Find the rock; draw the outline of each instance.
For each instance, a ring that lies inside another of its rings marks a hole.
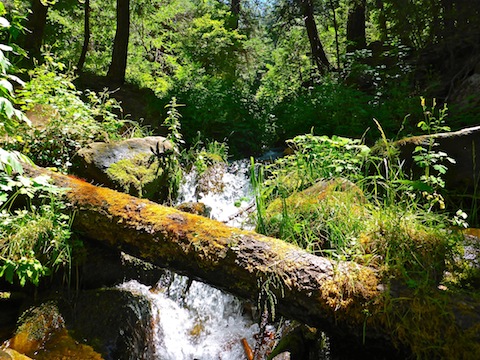
[[[62,308],[67,324],[77,339],[84,339],[103,355],[105,360],[146,360],[154,358],[153,337],[151,326],[153,319],[149,302],[146,298],[140,295],[135,295],[127,291],[117,289],[88,290],[79,294],[74,303],[65,303]]]
[[[95,142],[80,150],[74,158],[72,170],[76,175],[89,181],[137,196],[146,198],[156,201],[161,201],[165,199],[167,185],[158,161],[152,157],[153,153],[152,149],[162,154],[171,150],[172,146],[164,137],[156,136],[141,138],[135,138],[113,143],[105,143]]]
[[[19,353],[13,349],[7,348],[6,349],[0,350],[0,360],[31,360],[31,358]]]
[[[115,286],[129,280],[137,280],[143,284],[152,286],[156,284],[165,271],[161,268],[119,251],[114,250],[94,241],[84,242],[86,252],[84,261],[79,265],[80,281],[80,287],[83,289],[91,289]]]
[[[50,300],[31,307],[23,313],[19,321],[20,325],[15,334],[8,342],[9,348],[38,360],[87,359],[92,360],[129,360],[152,359],[154,354],[153,341],[151,326],[153,321],[150,304],[146,298],[140,295],[135,295],[127,291],[112,288],[108,289],[83,291],[73,297],[54,294],[55,300]]]
[[[460,85],[454,92],[451,97],[451,102],[464,108],[478,108],[480,104],[478,94],[480,94],[480,73],[476,72],[465,79]]]
[[[198,176],[197,183],[196,195],[204,194],[212,194],[221,193],[223,190],[225,185],[223,181],[224,175],[227,170],[227,164],[222,162],[216,162],[207,168],[202,174]]]
[[[20,324],[13,338],[9,342],[9,346],[20,353],[27,354],[33,354],[44,346],[51,334],[65,326],[64,320],[55,303],[48,302],[38,306],[32,307],[23,313],[19,320]]]
[[[210,213],[212,209],[201,202],[185,202],[176,206],[177,209],[181,211],[206,217],[210,217]]]

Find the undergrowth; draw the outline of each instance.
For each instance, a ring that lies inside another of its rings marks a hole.
[[[423,171],[414,178],[398,158],[396,148],[386,137],[380,125],[376,122],[381,135],[380,151],[370,149],[359,141],[347,138],[306,135],[298,136],[288,142],[292,154],[265,166],[252,164],[252,179],[257,207],[257,231],[294,243],[313,253],[334,259],[351,261],[374,268],[387,288],[383,296],[384,309],[375,315],[376,321],[382,321],[393,333],[398,345],[408,347],[417,358],[443,358],[454,344],[448,337],[460,332],[450,319],[455,317],[443,299],[444,295],[438,288],[449,293],[457,291],[459,278],[465,279],[473,274],[464,263],[461,270],[464,236],[460,230],[467,226],[465,212],[457,209],[447,209],[443,196],[444,182],[443,178],[450,164],[455,162],[446,153],[439,151],[433,139],[424,146],[416,146],[413,156],[414,163]],[[430,108],[422,97],[421,102],[424,118],[418,126],[428,134],[449,130],[445,123],[447,108],[437,109],[435,100]],[[465,333],[461,341],[471,341],[471,335]],[[418,317],[425,321],[418,324]],[[441,318],[435,320],[434,313]]]

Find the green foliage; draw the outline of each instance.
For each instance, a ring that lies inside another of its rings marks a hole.
[[[420,145],[415,148],[413,158],[418,166],[424,169],[424,174],[419,179],[431,188],[431,192],[435,193],[437,190],[445,187],[445,183],[442,177],[448,169],[445,163],[447,161],[453,164],[456,162],[444,152],[440,151],[434,151],[434,147],[439,145],[435,141],[435,137],[430,137],[427,146]],[[447,108],[446,103],[442,109],[438,110],[438,118],[436,115],[436,102],[434,98],[431,109],[427,109],[424,97],[421,101],[424,114],[424,120],[418,123],[418,127],[429,135],[441,132],[450,131],[449,127],[445,125],[445,119],[447,115]]]
[[[439,184],[447,168],[433,167],[441,160],[448,160],[446,154],[437,154],[432,145],[414,159],[426,172],[427,165],[437,172],[427,177],[423,174],[417,179],[409,178],[396,159],[396,153],[378,123],[384,144],[384,153],[373,152],[359,141],[346,138],[308,135],[298,136],[288,142],[293,153],[264,167],[252,167],[252,182],[254,186],[257,205],[257,231],[282,238],[316,253],[329,254],[335,258],[352,260],[376,266],[384,271],[386,277],[401,278],[408,282],[423,281],[430,286],[441,279],[447,260],[452,261],[455,247],[460,238],[454,231],[447,230],[451,223],[465,225],[465,214],[461,211],[450,220],[447,215],[433,213],[434,208],[443,209],[443,199],[430,182],[433,175]],[[435,104],[429,110],[422,99],[425,121],[418,124],[426,130],[444,131],[444,122],[446,107],[435,116]],[[346,180],[337,182],[330,179],[346,178],[358,185]]]
[[[181,115],[177,108],[183,106],[182,104],[178,104],[175,96],[166,107],[168,109],[166,118],[163,124],[168,130],[167,140],[171,143],[172,148],[162,153],[158,149],[152,149],[152,154],[150,160],[150,164],[154,160],[158,160],[158,169],[162,171],[161,175],[165,180],[168,185],[167,201],[171,202],[175,201],[180,185],[183,176],[182,169],[180,162],[180,148],[184,142],[180,130],[180,121]]]
[[[20,161],[29,160],[21,154],[0,149],[0,246],[0,277],[4,277],[8,282],[13,283],[17,278],[21,286],[25,286],[28,281],[38,286],[41,277],[51,274],[61,267],[70,267],[73,245],[71,241],[70,222],[70,217],[64,214],[65,204],[53,198],[64,190],[50,184],[48,177],[27,178],[23,176],[23,168]],[[17,201],[20,197],[28,206],[23,209],[17,209]],[[35,206],[30,202],[35,198]]]
[[[279,189],[275,193],[285,196],[299,190],[302,190],[314,184],[320,180],[329,179],[341,176],[348,179],[355,180],[359,179],[363,172],[363,167],[369,153],[369,148],[362,144],[360,140],[353,139],[336,136],[331,137],[325,136],[316,136],[312,134],[300,135],[286,142],[293,153],[277,160],[275,163],[265,166],[270,176],[266,181],[266,185]]]
[[[194,19],[186,34],[186,40],[183,44],[185,54],[194,64],[198,64],[205,70],[207,74],[213,75],[217,74],[228,77],[234,77],[238,57],[242,50],[242,43],[246,38],[235,30],[230,30],[226,27],[225,20],[225,13],[219,13],[217,19],[213,18],[211,14],[208,13]]]
[[[234,157],[238,157],[259,152],[265,140],[263,136],[265,122],[254,96],[238,82],[231,82],[230,80],[217,77],[208,77],[197,73],[193,78],[185,79],[188,83],[182,82],[177,83],[170,93],[175,94],[179,101],[186,105],[182,113],[182,127],[187,145],[193,145],[198,139],[199,132],[202,141],[213,140],[220,142],[228,142],[230,152]]]
[[[38,285],[41,277],[51,274],[60,268],[69,266],[71,262],[72,246],[70,242],[70,231],[69,216],[62,214],[59,207],[62,203],[57,203],[52,200],[51,204],[45,204],[31,210],[18,210],[13,213],[2,211],[0,215],[0,231],[1,235],[0,250],[0,274],[10,283],[14,283],[14,277],[18,278],[19,283],[22,287],[28,282]]]
[[[34,127],[18,126],[15,130],[16,136],[6,144],[9,148],[18,150],[32,158],[39,166],[53,166],[65,171],[71,166],[72,157],[81,147],[90,142],[97,141],[106,141],[119,138],[121,129],[125,126],[125,122],[118,119],[116,113],[120,108],[118,102],[108,96],[107,92],[99,94],[88,91],[84,94],[76,90],[72,82],[72,74],[63,72],[64,65],[56,61],[50,56],[46,56],[45,63],[30,72],[31,79],[18,93],[18,102],[22,104],[22,110],[27,112],[34,121]]]
[[[15,64],[16,61],[26,56],[26,53],[18,44],[21,37],[25,34],[26,30],[24,26],[26,19],[26,12],[22,3],[20,0],[12,0],[14,1],[6,2],[7,6],[0,2],[0,15],[1,19],[0,32],[0,43],[8,45],[12,49],[8,53],[9,60]]]
[[[20,121],[29,124],[29,121],[23,113],[14,107],[14,84],[16,83],[20,85],[24,84],[22,80],[16,76],[12,75],[9,71],[11,64],[6,55],[7,52],[11,52],[15,49],[11,46],[1,43],[0,46],[0,135],[5,135],[5,133],[12,133],[15,127]],[[6,12],[3,3],[0,2],[0,34],[4,35],[7,31],[10,35],[9,29],[13,27],[10,22],[3,16]],[[10,40],[8,35],[6,40]]]
[[[226,143],[221,143],[215,140],[211,141],[207,140],[205,144],[199,139],[190,149],[182,154],[183,160],[186,164],[186,168],[193,166],[199,176],[216,164],[223,163],[227,163],[228,157],[228,147]]]

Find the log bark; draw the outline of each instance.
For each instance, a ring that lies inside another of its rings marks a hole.
[[[260,298],[270,302],[274,299],[276,311],[284,316],[350,339],[379,339],[392,341],[394,324],[389,323],[393,318],[385,319],[385,288],[380,282],[379,276],[374,269],[354,263],[337,261],[313,255],[291,244],[253,232],[229,227],[219,222],[200,216],[183,212],[109,189],[95,186],[78,179],[49,171],[41,168],[25,165],[26,176],[50,175],[54,184],[68,189],[65,195],[70,207],[75,210],[74,229],[87,237],[98,240],[151,263],[172,269],[217,287],[245,299],[256,301]],[[459,317],[447,316],[449,323],[457,321],[457,330],[474,331],[480,327],[479,303],[452,300],[453,314]],[[462,311],[455,312],[456,307]]]

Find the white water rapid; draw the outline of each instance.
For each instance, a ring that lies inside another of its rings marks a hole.
[[[196,281],[189,282],[188,278],[168,272],[153,289],[136,281],[130,281],[118,286],[122,289],[141,294],[150,300],[155,320],[154,325],[156,356],[155,360],[242,360],[247,358],[241,341],[244,337],[253,349],[255,342],[254,335],[259,332],[259,327],[252,319],[248,311],[246,312],[241,301],[210,286]],[[232,163],[225,172],[221,174],[224,186],[221,192],[209,193],[201,193],[196,188],[196,176],[194,172],[186,175],[180,193],[179,202],[202,202],[211,208],[211,217],[234,226],[246,226],[246,210],[249,206],[252,196],[251,186],[248,177],[248,161]]]

